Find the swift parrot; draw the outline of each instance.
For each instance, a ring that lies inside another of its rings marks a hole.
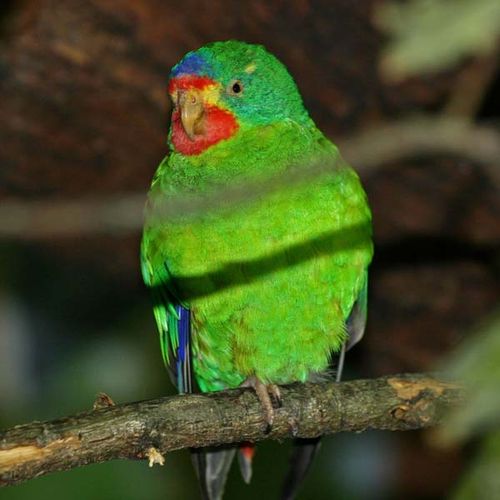
[[[283,64],[262,46],[236,41],[214,42],[189,53],[171,70],[168,91],[173,104],[168,141],[170,153],[160,164],[153,179],[148,199],[141,249],[142,275],[147,286],[151,288],[163,359],[179,393],[215,391],[251,385],[261,402],[264,422],[272,426],[275,410],[272,403],[281,401],[277,385],[331,376],[331,357],[338,353],[343,361],[343,353],[363,336],[366,321],[367,271],[372,257],[371,216],[364,190],[355,172],[343,161],[336,146],[325,137],[308,114],[295,83]],[[220,500],[231,462],[237,452],[244,480],[250,481],[253,446],[247,443],[237,448],[193,450],[193,459],[204,499]],[[228,186],[259,181],[266,187],[261,194],[231,204],[221,196],[220,206],[167,218],[156,215],[161,204],[180,195],[201,195],[219,192]],[[318,440],[297,440],[282,498],[292,499],[317,449]],[[318,164],[332,165],[326,174],[269,190],[273,178],[285,179],[298,167]]]

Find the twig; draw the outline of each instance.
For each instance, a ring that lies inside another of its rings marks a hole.
[[[481,126],[468,121],[448,118],[422,117],[398,121],[379,126],[338,142],[345,159],[363,175],[386,164],[410,158],[446,154],[478,162],[484,166],[496,187],[500,190],[500,132],[494,127]],[[80,236],[102,234],[120,235],[138,231],[143,225],[143,208],[146,197],[145,193],[133,193],[101,199],[60,200],[34,201],[3,200],[0,204],[0,238],[33,239]],[[301,165],[285,172],[266,178],[227,186],[208,195],[177,195],[161,203],[156,212],[159,217],[171,218],[197,215],[218,207],[222,203],[228,207],[298,184],[317,181],[322,175],[330,175],[341,163],[316,162],[309,165]]]
[[[422,116],[381,125],[344,141],[339,141],[340,148],[344,153],[345,157],[362,175],[379,166],[405,159],[430,157],[438,154],[454,156],[479,163],[486,169],[496,187],[500,189],[500,132],[496,127],[474,124],[467,120],[441,117],[435,118]]]
[[[115,196],[99,199],[89,197],[74,200],[18,201],[0,201],[0,237],[32,240],[36,239],[56,237],[69,237],[102,234],[120,235],[138,231],[143,224],[143,210],[146,197],[145,193],[125,193],[120,196]]]
[[[266,434],[267,425],[257,398],[251,389],[240,389],[208,394],[186,395],[112,406],[44,423],[35,422],[14,427],[0,434],[0,485],[10,485],[56,471],[71,469],[78,466],[120,458],[159,461],[169,451],[186,448],[293,437],[308,438],[345,431],[363,431],[368,429],[407,430],[428,427],[439,423],[445,410],[461,402],[463,395],[460,387],[424,374],[400,375],[369,380],[361,380],[339,383],[297,384],[281,387],[283,406],[277,409],[273,427],[270,433]]]
[[[476,57],[459,72],[455,81],[452,86],[447,102],[442,110],[443,115],[447,115],[451,117],[461,117],[472,121],[479,111],[486,94],[498,72],[500,50],[496,47],[491,53]]]

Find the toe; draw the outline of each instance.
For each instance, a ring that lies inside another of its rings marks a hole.
[[[267,388],[269,393],[274,400],[278,408],[282,408],[282,401],[281,392],[279,386],[278,386],[274,384],[271,384],[267,386]]]

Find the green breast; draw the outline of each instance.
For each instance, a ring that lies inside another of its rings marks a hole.
[[[238,385],[252,374],[265,382],[284,383],[307,379],[311,372],[321,372],[327,368],[331,351],[338,350],[345,338],[344,323],[361,288],[372,253],[370,213],[363,190],[355,173],[350,168],[344,168],[332,176],[290,189],[283,190],[250,203],[194,219],[179,220],[149,228],[149,253],[156,266],[167,265],[192,312],[194,329],[193,342],[195,375],[202,390],[215,390]],[[186,189],[186,177],[178,174],[162,176],[161,192],[173,192],[182,184]],[[288,154],[305,160],[315,156],[300,154],[305,144],[289,145]],[[173,154],[165,168],[172,173],[184,168],[184,159],[178,162]],[[294,163],[289,156],[277,162],[278,154],[271,163],[277,172]],[[253,157],[250,168],[262,169],[269,164],[269,159]],[[316,146],[316,151],[326,146],[323,138],[320,146]],[[309,149],[315,137],[307,139]],[[224,171],[219,161],[219,173]]]

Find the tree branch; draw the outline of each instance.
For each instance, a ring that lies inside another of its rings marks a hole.
[[[0,485],[11,485],[55,471],[66,470],[82,465],[116,459],[149,459],[150,463],[161,463],[163,453],[184,448],[292,437],[312,437],[346,431],[363,431],[368,429],[407,430],[428,427],[439,423],[445,410],[460,403],[464,397],[461,387],[424,374],[400,375],[368,380],[359,380],[339,383],[297,384],[282,387],[283,406],[277,410],[273,429],[268,434],[259,402],[252,389],[239,389],[217,393],[185,395],[133,403],[114,405],[111,400],[101,396],[95,410],[48,422],[38,422],[17,426],[0,433]]]

